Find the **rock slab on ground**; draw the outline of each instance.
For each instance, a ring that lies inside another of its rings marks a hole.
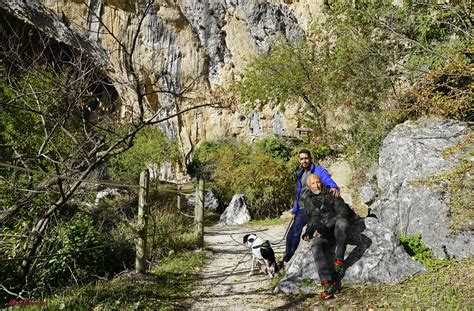
[[[424,267],[410,257],[399,243],[397,238],[392,231],[386,228],[384,224],[375,218],[360,218],[352,224],[349,235],[352,246],[347,248],[345,263],[345,275],[342,283],[357,284],[367,283],[376,284],[395,284],[407,277],[426,271]],[[310,279],[318,282],[319,278],[311,249],[311,242],[301,242],[289,265],[286,275],[276,288],[274,292],[280,292],[290,295],[301,293],[312,293],[315,289],[314,284],[309,285],[305,280]]]

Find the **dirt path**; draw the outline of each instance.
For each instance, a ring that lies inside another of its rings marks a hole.
[[[286,224],[269,227],[261,230],[242,226],[214,226],[205,229],[205,241],[210,257],[209,263],[200,276],[199,284],[192,293],[193,300],[191,310],[223,309],[230,310],[268,310],[287,306],[286,295],[272,293],[276,282],[268,276],[257,272],[251,276],[247,276],[251,263],[251,257],[250,250],[241,243],[244,235],[256,230],[257,235],[270,242],[275,243],[281,240],[288,225]],[[272,245],[277,258],[281,258],[284,252],[284,241],[277,245]]]

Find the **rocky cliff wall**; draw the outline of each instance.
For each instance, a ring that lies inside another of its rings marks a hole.
[[[133,61],[150,94],[146,99],[150,114],[161,110],[163,116],[179,108],[205,102],[214,96],[223,94],[231,82],[238,78],[250,57],[269,50],[274,39],[281,35],[291,40],[303,38],[311,22],[322,17],[323,1],[300,0],[269,1],[247,0],[156,0],[142,21],[145,1],[119,0],[89,0],[85,1],[69,0],[0,0],[1,5],[14,14],[43,29],[48,28],[50,34],[59,40],[73,45],[76,37],[85,42],[80,48],[92,51],[106,70],[120,95],[121,115],[125,118],[133,109],[136,98],[131,89],[131,76],[124,63],[124,47],[129,48],[134,45],[134,37],[141,25],[133,57]],[[276,107],[266,107],[261,110],[252,110],[239,107],[233,110],[206,108],[193,111],[162,125],[168,135],[179,139],[185,154],[189,153],[198,142],[207,139],[230,137],[249,138],[273,134],[294,136],[299,125],[294,116],[299,107],[282,112]],[[163,90],[185,94],[185,98],[178,99]]]

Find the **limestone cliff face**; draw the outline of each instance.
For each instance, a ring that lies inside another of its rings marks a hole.
[[[80,47],[94,52],[100,63],[106,62],[106,70],[120,95],[121,112],[124,117],[132,110],[136,99],[130,89],[131,82],[130,73],[125,66],[123,48],[117,41],[122,41],[126,48],[132,48],[139,25],[142,25],[137,37],[133,60],[142,80],[146,82],[150,95],[146,98],[150,114],[159,111],[166,115],[180,108],[204,102],[217,94],[223,94],[232,81],[238,79],[250,56],[269,51],[275,37],[282,36],[294,41],[304,36],[311,22],[321,17],[322,0],[266,0],[156,0],[142,21],[145,1],[125,0],[86,0],[87,4],[78,0],[0,0],[1,6],[52,34],[59,40],[74,45],[74,38],[78,37],[86,43]],[[239,104],[233,111],[214,108],[204,108],[187,113],[162,125],[168,135],[179,139],[186,155],[200,140],[229,137],[248,138],[270,134],[285,135],[295,135],[295,129],[298,125],[294,115],[298,107],[282,112],[275,107],[266,107],[262,110],[252,110],[241,108]],[[185,92],[185,99],[179,99],[166,92],[151,93],[165,89],[175,93]]]

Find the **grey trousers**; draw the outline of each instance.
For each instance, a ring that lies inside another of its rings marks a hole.
[[[347,236],[349,225],[349,221],[343,218],[338,218],[335,223],[334,228],[328,228],[333,230],[333,235],[328,237],[322,237],[314,238],[312,244],[311,248],[319,275],[320,281],[327,280],[332,281],[334,278],[334,259],[343,260],[347,245]],[[334,245],[335,247],[335,253],[334,250]]]

